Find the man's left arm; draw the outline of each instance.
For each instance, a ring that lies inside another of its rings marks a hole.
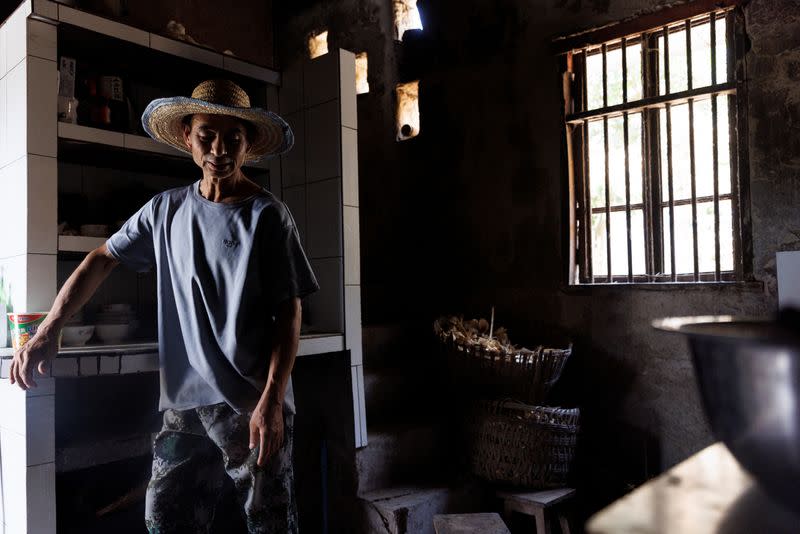
[[[265,461],[279,450],[283,443],[284,431],[283,406],[285,393],[298,349],[302,311],[300,298],[292,297],[280,303],[276,314],[274,343],[271,349],[267,384],[251,417],[250,424],[250,448],[260,447],[257,463],[260,467]]]

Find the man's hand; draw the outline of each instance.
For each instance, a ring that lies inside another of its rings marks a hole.
[[[53,359],[57,356],[58,346],[58,333],[53,333],[47,330],[39,330],[27,343],[16,351],[11,365],[9,377],[11,384],[18,384],[21,389],[25,390],[38,386],[33,379],[33,372],[36,368],[40,374],[45,375]]]
[[[259,401],[250,419],[250,441],[249,446],[251,450],[258,445],[259,451],[257,462],[257,466],[263,466],[266,461],[282,447],[284,436],[284,426],[282,405],[274,402],[265,403]]]

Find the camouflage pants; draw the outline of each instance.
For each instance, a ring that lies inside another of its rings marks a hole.
[[[225,473],[233,480],[239,502],[243,504],[249,532],[261,534],[294,534],[298,532],[292,461],[293,431],[293,414],[284,414],[284,444],[261,468],[257,466],[258,447],[249,451],[249,414],[238,414],[224,403],[184,411],[165,410],[163,427],[154,440],[152,474],[147,490],[145,520],[149,534],[190,534],[210,532],[216,502],[223,486]]]

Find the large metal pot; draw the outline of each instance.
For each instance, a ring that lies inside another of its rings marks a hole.
[[[742,320],[731,317],[696,317],[663,319],[653,323],[656,328],[686,334],[689,340],[698,384],[705,410],[715,437],[723,441],[742,466],[754,476],[768,494],[796,513],[800,513],[800,322],[794,313],[788,313],[775,321]]]

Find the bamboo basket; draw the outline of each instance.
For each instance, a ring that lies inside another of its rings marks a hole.
[[[472,472],[477,476],[494,483],[530,489],[542,489],[554,487],[563,487],[566,483],[575,452],[579,427],[579,410],[527,405],[511,401],[480,401],[475,406],[466,424],[469,462]]]
[[[471,342],[451,334],[447,328],[447,319],[438,319],[434,328],[443,344],[455,385],[458,389],[487,398],[512,398],[524,403],[534,405],[542,404],[561,375],[567,360],[573,351],[571,343],[566,349],[547,348],[539,346],[532,350],[513,346],[509,344],[490,343],[484,344]]]

